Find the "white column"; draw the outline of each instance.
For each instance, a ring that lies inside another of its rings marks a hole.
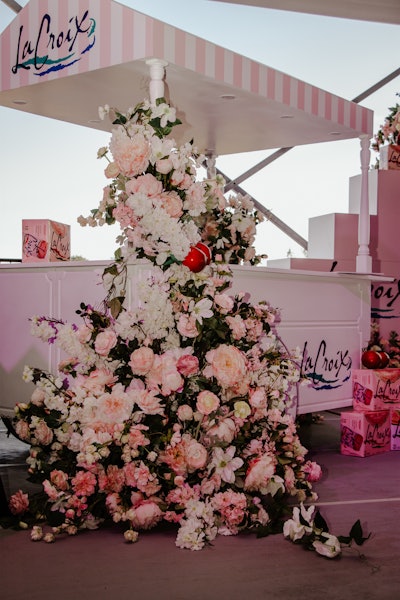
[[[146,64],[150,67],[150,79],[149,88],[150,100],[151,104],[155,104],[157,99],[164,97],[164,88],[165,68],[168,64],[168,62],[157,58],[146,60]]]
[[[358,231],[358,244],[359,242],[358,254],[356,258],[356,272],[361,273],[372,273],[372,258],[369,253],[370,231],[369,197],[368,182],[368,175],[370,156],[370,141],[368,135],[362,135],[360,139],[361,150],[360,154],[361,162],[361,192]]]

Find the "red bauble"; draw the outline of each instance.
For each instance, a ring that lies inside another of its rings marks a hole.
[[[378,367],[382,369],[386,368],[389,363],[390,359],[389,355],[385,352],[379,351],[378,353],[380,357],[380,367]]]
[[[203,252],[199,249],[195,247],[192,247],[187,255],[184,260],[182,264],[188,267],[192,272],[197,273],[201,271],[206,265],[206,259]]]
[[[210,264],[211,258],[211,251],[206,245],[201,242],[195,245],[197,246],[192,247],[182,263],[189,268],[192,272],[197,273],[204,269],[206,265]]]
[[[199,242],[196,244],[196,248],[198,248],[204,254],[206,261],[206,265],[210,264],[212,256],[212,254],[210,248],[205,244],[201,242]]]
[[[369,369],[376,369],[380,368],[381,360],[380,354],[378,352],[371,350],[369,350],[362,353],[361,360],[363,366]]]

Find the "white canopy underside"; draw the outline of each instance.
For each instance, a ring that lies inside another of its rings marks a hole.
[[[110,0],[99,2],[79,0],[80,11],[87,9],[96,22],[96,43],[88,56],[82,55],[75,65],[42,77],[28,69],[20,69],[13,75],[12,68],[16,62],[16,50],[19,33],[23,27],[22,40],[35,38],[42,10],[49,14],[56,30],[62,30],[61,15],[76,14],[77,1],[60,0],[49,3],[41,0],[31,0],[0,37],[1,71],[0,105],[101,130],[111,130],[110,122],[98,119],[98,107],[106,103],[123,111],[148,97],[149,75],[148,59],[157,58],[167,62],[165,82],[167,98],[176,109],[183,125],[173,130],[178,142],[194,139],[199,151],[219,155],[353,138],[364,134],[372,136],[372,111],[332,94],[149,17]]]

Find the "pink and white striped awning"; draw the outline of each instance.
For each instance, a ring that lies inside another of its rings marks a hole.
[[[2,34],[0,38],[1,71],[0,76],[0,105],[99,129],[107,129],[109,124],[98,119],[98,106],[108,104],[123,111],[148,97],[149,69],[146,60],[156,58],[166,61],[166,94],[184,124],[173,132],[178,141],[194,138],[199,150],[213,152],[218,155],[352,138],[365,134],[372,137],[373,113],[368,109],[164,23],[110,0],[31,0]]]

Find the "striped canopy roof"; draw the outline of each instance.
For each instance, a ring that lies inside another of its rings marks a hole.
[[[148,59],[155,58],[166,61],[166,97],[175,108],[183,124],[173,131],[179,143],[193,138],[199,150],[219,155],[352,138],[365,134],[372,137],[373,117],[372,111],[328,92],[110,0],[31,0],[0,36],[0,105],[81,125],[104,130],[111,128],[109,122],[98,120],[98,107],[106,103],[123,111],[148,97],[149,73]]]

